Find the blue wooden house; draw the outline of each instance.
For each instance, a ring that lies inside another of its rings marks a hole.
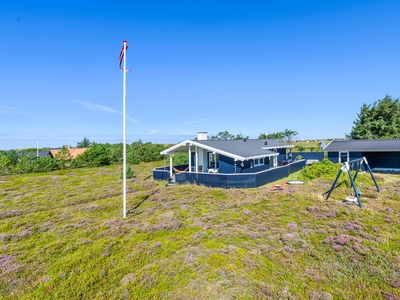
[[[206,133],[199,133],[197,140],[187,140],[179,143],[161,152],[161,154],[169,156],[170,161],[168,166],[162,168],[158,168],[153,171],[153,178],[158,179],[174,180],[179,183],[188,182],[203,184],[209,186],[232,187],[256,187],[285,177],[305,164],[303,159],[301,163],[293,164],[291,154],[292,145],[273,140],[250,139],[234,140],[206,140]],[[187,165],[181,166],[173,166],[172,156],[178,153],[188,153],[189,161]],[[280,168],[279,172],[271,172],[271,170]],[[164,170],[164,174],[156,173]],[[275,173],[280,175],[270,175]]]
[[[384,139],[362,140],[334,140],[324,147],[323,151],[327,152],[329,160],[341,163],[363,157],[366,158],[372,170],[379,171],[394,171],[400,172],[400,138],[393,139]]]

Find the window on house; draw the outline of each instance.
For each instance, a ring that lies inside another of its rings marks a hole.
[[[254,159],[254,167],[264,165],[264,158],[256,158],[258,159]]]
[[[211,152],[208,152],[208,168],[219,168],[219,154],[215,154]]]

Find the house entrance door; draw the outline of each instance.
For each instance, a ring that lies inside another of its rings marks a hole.
[[[347,152],[339,152],[339,163],[343,163],[348,161],[349,153]]]

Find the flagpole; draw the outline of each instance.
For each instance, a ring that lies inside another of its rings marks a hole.
[[[123,57],[124,61],[123,66],[123,218],[126,218],[126,56],[127,42],[125,39],[123,42]]]

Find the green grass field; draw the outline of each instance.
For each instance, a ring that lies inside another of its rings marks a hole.
[[[382,190],[379,194],[373,184],[362,183],[363,208],[342,201],[351,191],[343,185],[334,190],[329,200],[324,200],[322,193],[329,189],[333,180],[318,179],[301,186],[288,186],[282,191],[272,191],[270,185],[255,189],[212,189],[201,186],[181,185],[165,187],[165,182],[152,181],[152,169],[161,162],[136,165],[134,169],[137,175],[128,181],[128,217],[122,219],[122,182],[120,178],[121,166],[102,168],[57,171],[50,173],[0,177],[0,299],[400,299],[400,175],[376,175]]]

